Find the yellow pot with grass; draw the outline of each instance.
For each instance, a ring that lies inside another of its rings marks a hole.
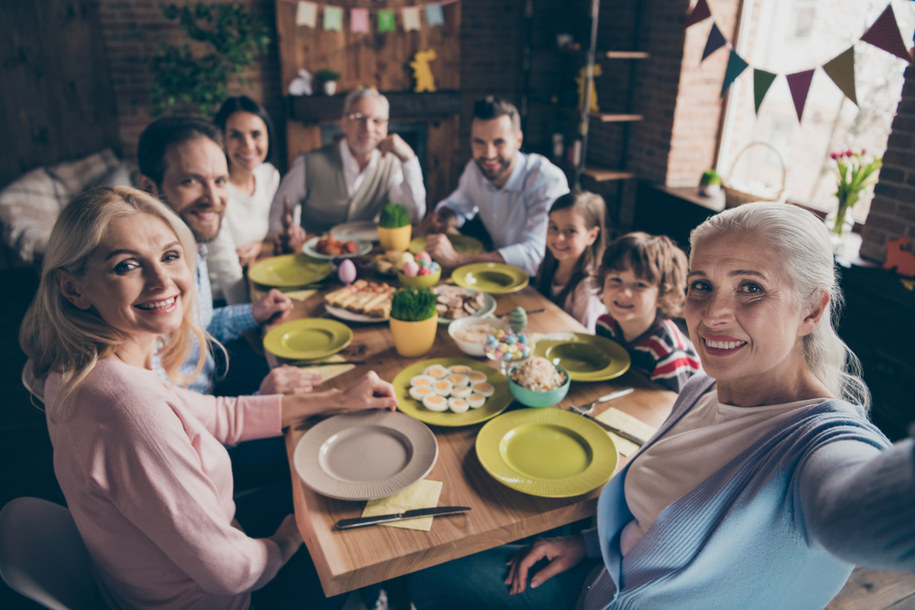
[[[411,241],[412,235],[412,227],[410,224],[396,228],[378,227],[378,234],[381,247],[386,251],[394,250],[402,252],[407,250]]]
[[[428,352],[434,343],[438,327],[438,315],[437,313],[430,318],[419,321],[406,321],[398,320],[392,317],[389,320],[391,333],[397,353],[404,357],[416,357],[421,356]]]

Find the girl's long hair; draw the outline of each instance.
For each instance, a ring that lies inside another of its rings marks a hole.
[[[534,281],[535,288],[562,309],[569,294],[574,291],[581,281],[587,281],[601,259],[606,245],[605,210],[605,203],[602,197],[589,191],[573,191],[557,198],[550,209],[550,213],[566,209],[570,209],[581,214],[588,230],[598,226],[600,232],[594,242],[586,248],[575,264],[570,279],[556,297],[552,297],[552,282],[559,265],[548,246]]]
[[[170,226],[181,244],[191,277],[196,274],[196,243],[192,234],[183,221],[163,203],[143,191],[127,187],[99,187],[85,192],[75,198],[63,209],[54,226],[43,261],[38,291],[23,320],[19,335],[20,346],[28,357],[32,376],[41,383],[52,371],[62,376],[61,391],[53,404],[47,404],[48,413],[54,417],[58,405],[86,378],[100,359],[111,356],[126,337],[103,320],[94,309],[83,310],[76,307],[60,292],[57,273],[62,270],[80,278],[85,272],[88,259],[101,242],[110,222],[116,218],[141,214],[149,214],[160,218]],[[169,377],[180,383],[188,382],[178,372],[178,368],[186,359],[195,338],[201,346],[208,346],[208,335],[196,324],[197,296],[192,283],[185,297],[186,309],[180,327],[163,338],[163,345],[159,352],[162,365]],[[204,366],[205,350],[201,349],[194,377]]]

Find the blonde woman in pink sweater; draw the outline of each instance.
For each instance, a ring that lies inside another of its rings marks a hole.
[[[46,406],[56,475],[91,558],[103,594],[112,607],[247,608],[270,590],[272,580],[303,544],[292,516],[288,514],[269,538],[250,538],[236,522],[231,465],[224,444],[272,436],[314,414],[343,410],[392,409],[396,406],[392,387],[370,372],[350,389],[287,395],[216,398],[183,389],[177,371],[188,352],[192,335],[202,342],[208,339],[195,322],[195,241],[183,221],[157,200],[133,188],[97,188],[76,198],[62,212],[51,235],[37,295],[21,326],[20,341]],[[319,588],[303,591],[296,605],[321,606],[324,601]],[[156,351],[174,383],[163,382],[151,368]]]

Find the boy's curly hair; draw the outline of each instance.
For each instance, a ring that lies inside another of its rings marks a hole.
[[[607,246],[599,269],[594,278],[594,286],[600,293],[610,272],[631,269],[635,275],[658,286],[658,309],[663,317],[681,317],[686,297],[686,281],[688,266],[686,254],[667,237],[662,235],[652,235],[642,232],[633,232],[620,237]]]

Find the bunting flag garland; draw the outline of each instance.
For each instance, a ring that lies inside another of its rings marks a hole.
[[[807,97],[814,72],[814,69],[786,75],[786,79],[789,86],[799,122],[801,121]]]
[[[715,51],[727,44],[727,42],[723,35],[717,26],[717,24],[713,24],[704,49],[701,61],[703,61]]]
[[[298,2],[296,16],[296,24],[313,28],[315,26],[317,19],[317,5],[311,2]]]
[[[706,0],[699,0],[698,2],[687,18],[684,28],[687,28],[706,19],[711,16],[711,12]]]
[[[760,106],[769,88],[776,77],[776,74],[759,69],[754,69],[753,81],[754,91],[754,98],[755,112],[758,116]]]
[[[342,31],[343,15],[343,9],[338,7],[325,6],[323,14],[323,26],[325,30],[332,31]]]
[[[851,47],[842,53],[822,66],[824,71],[833,81],[844,95],[857,105],[855,83],[854,60],[854,48]]]
[[[893,8],[890,3],[881,15],[861,38],[861,40],[910,62],[912,59],[900,33]]]
[[[730,51],[721,91],[722,96],[749,64],[737,54],[730,42],[725,38],[714,19],[706,0],[699,0],[687,17],[685,27],[688,28],[712,16],[713,22],[708,35],[700,63],[722,47],[727,46]],[[912,64],[913,58],[902,37],[892,5],[888,4],[882,13],[859,39]],[[853,45],[839,55],[820,66],[842,93],[856,104],[855,69],[855,53]],[[785,75],[799,121],[801,120],[815,69],[816,68]],[[756,114],[778,74],[753,67],[753,91]]]
[[[720,95],[723,97],[725,93],[735,79],[746,69],[749,64],[732,49],[731,49]]]
[[[420,10],[416,7],[408,7],[403,9],[402,13],[403,23],[404,32],[413,30],[418,31],[420,28]]]
[[[369,22],[369,11],[365,8],[352,8],[350,11],[350,31],[356,33],[369,33],[370,29]]]
[[[444,26],[445,22],[443,6],[456,3],[461,0],[436,0],[422,5],[403,7],[398,9],[384,8],[352,8],[345,10],[349,17],[349,31],[355,33],[370,33],[371,23],[371,13],[376,15],[377,32],[396,32],[397,13],[400,13],[403,31],[419,31],[422,27],[421,15],[425,14],[426,27]],[[317,28],[319,8],[322,15],[322,30],[343,32],[344,9],[342,7],[305,0],[283,0],[284,2],[296,4],[295,22],[297,26]]]

